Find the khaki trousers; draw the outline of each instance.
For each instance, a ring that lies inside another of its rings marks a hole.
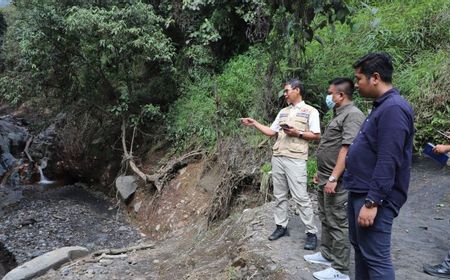
[[[333,262],[332,267],[342,272],[346,272],[349,270],[350,256],[350,244],[348,231],[349,227],[347,216],[347,209],[348,193],[339,181],[337,185],[335,194],[325,194],[323,190],[325,185],[319,185],[318,196],[319,217],[322,223],[322,227],[320,251],[325,258]]]
[[[306,161],[302,159],[298,159],[281,156],[272,156],[272,175],[274,191],[273,192],[276,204],[274,213],[275,223],[284,227],[286,227],[288,223],[288,195],[290,193],[300,212],[300,217],[306,228],[305,232],[316,234],[318,230],[314,222],[314,215],[311,200],[307,192],[307,180]]]

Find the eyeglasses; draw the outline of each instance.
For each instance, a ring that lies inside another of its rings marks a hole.
[[[293,88],[291,89],[283,89],[283,93],[288,93],[288,92],[296,89],[298,88]]]

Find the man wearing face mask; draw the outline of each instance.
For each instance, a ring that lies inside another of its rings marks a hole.
[[[320,140],[320,125],[319,112],[313,107],[308,105],[302,100],[305,92],[303,83],[296,79],[291,79],[284,85],[284,96],[289,106],[282,109],[278,114],[275,120],[270,127],[264,125],[251,118],[243,118],[241,121],[243,125],[255,127],[265,135],[278,138],[273,147],[272,167],[273,191],[276,203],[274,217],[276,225],[275,231],[269,236],[269,240],[273,241],[288,234],[287,228],[288,220],[288,195],[290,193],[300,212],[300,217],[306,228],[306,237],[304,249],[309,250],[313,250],[316,248],[317,240],[316,234],[318,230],[314,221],[314,215],[311,200],[307,192],[307,180],[306,161],[308,157],[308,141]]]
[[[345,188],[349,191],[348,206],[349,231],[350,241],[355,251],[355,280],[392,280],[396,278],[391,258],[391,232],[394,219],[407,199],[411,169],[414,126],[414,116],[412,108],[392,84],[393,67],[390,55],[382,52],[368,54],[357,61],[354,65],[356,82],[360,95],[374,100],[372,109],[350,147],[346,159],[346,168],[343,178]]]
[[[329,109],[333,109],[333,117],[321,138],[317,153],[318,172],[314,178],[314,182],[319,185],[318,193],[319,215],[322,225],[321,242],[319,252],[309,255],[305,255],[304,259],[309,262],[330,265],[327,269],[313,273],[314,277],[319,280],[332,279],[349,279],[348,275],[350,254],[350,245],[348,237],[347,203],[348,195],[342,184],[341,176],[345,168],[345,159],[349,146],[357,134],[366,116],[353,104],[352,99],[354,89],[353,80],[346,78],[336,78],[329,82],[328,94],[326,98],[326,103]]]

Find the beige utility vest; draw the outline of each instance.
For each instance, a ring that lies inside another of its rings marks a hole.
[[[273,147],[273,156],[283,156],[307,160],[308,158],[308,141],[297,137],[287,136],[281,128],[278,134],[277,140]],[[287,107],[281,110],[279,116],[279,124],[286,124],[299,130],[303,132],[309,131],[309,126],[308,122],[311,113],[315,108],[304,103],[303,104],[294,115],[290,115],[291,110],[296,110],[293,106]]]

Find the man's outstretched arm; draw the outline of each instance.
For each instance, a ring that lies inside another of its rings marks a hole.
[[[272,137],[277,135],[277,132],[273,131],[270,127],[263,125],[255,120],[251,118],[242,118],[241,121],[242,124],[246,126],[250,126],[254,127],[260,131],[264,134],[268,136]]]

